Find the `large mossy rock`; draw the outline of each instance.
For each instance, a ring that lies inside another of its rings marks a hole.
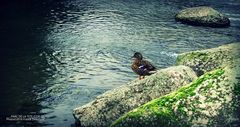
[[[173,92],[151,101],[127,113],[114,122],[111,126],[122,127],[136,127],[134,126],[143,127],[147,126],[149,127],[188,126],[240,126],[240,56],[240,43],[232,43],[216,48],[205,50],[186,53],[180,55],[177,60],[177,64],[181,65],[181,64],[189,66],[195,70],[201,76],[196,80],[186,86],[184,86]]]
[[[177,14],[175,16],[176,21],[181,21],[179,22],[186,23],[192,25],[204,26],[217,27],[225,27],[230,25],[230,21],[227,17],[210,7],[206,7],[204,6],[202,7],[198,7],[188,8],[181,11]]]
[[[156,73],[142,80],[135,80],[127,84],[109,91],[99,96],[91,102],[85,105],[75,109],[74,110],[73,114],[75,118],[80,124],[82,126],[108,126],[117,119],[121,116],[129,111],[142,105],[152,100],[169,93],[191,82],[197,78],[196,74],[190,67],[182,66],[176,66],[160,70]]]
[[[183,127],[192,126],[239,126],[240,124],[239,120],[240,116],[239,100],[240,94],[240,76],[239,65],[235,64],[234,66],[231,66],[209,72],[206,73],[190,84],[181,88],[174,92],[151,101],[129,112],[114,122],[111,126],[118,127],[147,127],[176,127],[185,126]]]
[[[216,48],[214,48],[205,50],[201,50],[197,51],[184,53],[179,55],[177,58],[176,64],[179,65],[183,65],[191,67],[197,74],[199,76],[205,73],[206,72],[222,67],[224,67],[230,64],[233,64],[236,60],[240,58],[240,42],[236,43],[227,44]]]

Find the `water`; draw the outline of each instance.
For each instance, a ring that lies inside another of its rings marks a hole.
[[[106,91],[126,83],[136,78],[136,75],[130,69],[131,62],[130,58],[135,51],[139,51],[158,68],[163,68],[174,65],[177,55],[184,52],[205,49],[240,40],[239,32],[240,28],[240,0],[231,1],[227,0],[222,1],[212,0],[200,0],[192,2],[186,1],[164,0],[134,0],[130,1],[124,0],[63,0],[59,1],[53,0],[46,1],[28,0],[19,2],[3,2],[0,10],[2,13],[0,28],[1,37],[0,35],[1,45],[0,50],[2,62],[1,63],[1,91],[0,108],[1,118],[14,114],[40,114],[46,119],[42,119],[35,123],[23,123],[26,124],[35,124],[49,126],[70,126],[74,124],[74,120],[72,116],[72,109],[85,104],[92,100],[98,95]],[[231,25],[229,28],[219,28],[197,27],[176,23],[173,17],[178,11],[187,7],[199,6],[204,5],[211,6],[230,17]]]

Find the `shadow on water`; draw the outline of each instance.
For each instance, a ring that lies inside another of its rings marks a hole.
[[[44,49],[44,43],[43,38],[46,33],[46,22],[45,18],[44,18],[48,11],[48,8],[46,8],[36,1],[24,0],[22,1],[1,1],[0,10],[1,14],[0,29],[0,38],[1,42],[0,46],[1,68],[1,72],[0,95],[1,96],[0,103],[0,123],[4,125],[5,124],[22,125],[22,124],[31,126],[34,125],[46,125],[44,124],[40,124],[38,120],[6,120],[7,118],[11,119],[14,117],[22,118],[27,116],[31,117],[35,115],[44,116],[44,113],[41,113],[41,110],[46,107],[41,105],[39,100],[37,98],[37,93],[46,89],[47,85],[44,83],[48,77],[52,75],[52,72],[48,72],[47,69],[49,66],[44,56],[39,55]]]
[[[46,115],[49,113],[51,114],[54,109],[46,104],[43,103],[49,101],[47,96],[45,99],[44,96],[39,97],[39,93],[42,93],[51,86],[56,84],[48,80],[54,76],[57,71],[56,67],[52,61],[56,61],[62,64],[54,55],[55,51],[48,47],[50,42],[46,42],[45,39],[48,33],[48,28],[56,22],[54,21],[65,19],[66,14],[59,14],[57,18],[52,21],[50,19],[54,17],[49,17],[51,11],[54,10],[54,13],[58,13],[64,11],[61,1],[57,2],[53,0],[46,1],[32,0],[27,0],[19,1],[2,1],[0,7],[1,14],[0,31],[1,36],[0,37],[1,42],[0,45],[0,56],[1,60],[0,67],[1,65],[0,88],[1,92],[0,93],[1,98],[0,101],[0,125],[11,125],[40,126],[58,126],[51,122],[45,122],[51,119],[57,119],[56,115]],[[70,111],[66,111],[69,116],[62,121],[69,125],[73,125],[74,121]],[[26,120],[27,118],[31,118],[35,116],[40,118],[35,118],[38,120]],[[25,116],[25,120],[17,120],[14,118],[23,119]],[[7,119],[14,119],[16,120],[5,120]],[[67,119],[71,119],[70,123]]]
[[[36,121],[13,121],[9,123],[45,126],[73,126],[74,120],[72,116],[72,109],[87,103],[103,92],[116,87],[136,78],[130,69],[130,58],[134,51],[138,51],[143,53],[145,57],[155,64],[158,68],[162,68],[173,65],[178,54],[189,51],[214,47],[222,44],[240,40],[239,34],[240,26],[240,16],[236,9],[240,7],[240,2],[214,1],[201,0],[192,2],[187,1],[165,0],[161,1],[157,0],[150,1],[142,0],[135,0],[131,1],[121,0],[116,1],[100,0],[24,0],[20,1],[14,0],[0,3],[0,12],[2,12],[0,26],[0,38],[1,42],[0,46],[1,60],[0,106],[1,123],[7,124],[6,117],[12,115],[39,115],[44,118]],[[173,16],[182,8],[203,5],[212,6],[229,17],[231,21],[231,27],[215,29],[204,27],[197,27],[189,26],[175,22]]]

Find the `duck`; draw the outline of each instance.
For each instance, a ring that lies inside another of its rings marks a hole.
[[[138,75],[139,80],[144,79],[145,76],[150,75],[156,73],[156,67],[152,65],[149,61],[143,59],[143,57],[141,53],[137,52],[136,51],[132,57],[133,62],[132,63],[131,68],[133,71],[134,72]]]

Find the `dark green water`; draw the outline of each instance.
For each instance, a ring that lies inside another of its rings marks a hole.
[[[135,51],[139,51],[157,67],[162,68],[173,65],[178,54],[184,52],[215,47],[224,44],[240,40],[239,32],[240,28],[240,0],[231,1],[227,0],[220,1],[214,0],[199,0],[194,2],[174,0],[134,0],[130,1],[126,0],[63,0],[59,1],[55,0],[44,1],[36,0],[24,0],[20,2],[3,2],[0,6],[1,17],[0,26],[1,79],[0,86],[0,106],[1,124],[8,124],[4,120],[6,116],[17,114],[40,114],[45,118],[35,122],[21,122],[19,123],[52,126],[70,126],[75,123],[72,114],[72,109],[85,104],[107,90],[114,88],[136,78],[136,76],[130,69],[131,62],[130,58]],[[187,7],[199,6],[204,5],[213,7],[226,15],[231,21],[231,26],[228,28],[219,28],[197,27],[176,23],[173,17],[178,11]]]

